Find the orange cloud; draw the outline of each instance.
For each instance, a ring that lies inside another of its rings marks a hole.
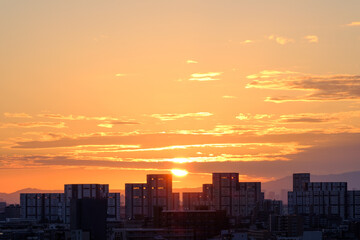
[[[360,21],[356,21],[358,22],[352,22],[346,25],[349,26],[360,26]]]
[[[31,118],[33,117],[28,114],[24,113],[10,113],[6,112],[5,114],[4,112],[4,116],[8,118]]]
[[[195,73],[191,75],[190,81],[212,81],[219,80],[221,79],[215,78],[213,78],[219,76],[223,73],[221,72],[209,72],[207,73]]]
[[[252,40],[246,40],[239,43],[242,44],[247,44],[254,43],[254,41]]]
[[[197,64],[198,62],[194,60],[187,60],[186,63],[189,64]]]
[[[24,122],[22,123],[0,123],[0,128],[31,128],[42,127],[61,128],[66,128],[65,123],[63,122]]]
[[[176,114],[153,114],[149,116],[162,120],[160,121],[165,121],[176,120],[181,118],[190,117],[199,118],[211,116],[214,114],[207,112],[196,112],[198,113],[194,113]]]
[[[329,75],[331,76],[323,75],[309,75],[292,72],[282,72],[271,74],[262,72],[259,74],[248,76],[248,79],[252,79],[251,83],[247,84],[246,88],[274,89],[277,90],[297,90],[308,91],[311,93],[301,96],[291,96],[269,97],[265,100],[267,101],[280,103],[290,101],[324,101],[347,100],[360,100],[360,76],[356,75]]]
[[[224,95],[226,96],[222,96],[222,98],[229,99],[235,99],[238,97],[234,96]]]
[[[317,36],[313,35],[309,35],[304,37],[307,41],[308,40],[309,43],[318,43],[319,40]]]
[[[282,37],[282,36],[271,35],[267,37],[269,38],[267,39],[274,41],[279,44],[281,45],[285,45],[286,44],[295,42],[295,40],[294,39]]]

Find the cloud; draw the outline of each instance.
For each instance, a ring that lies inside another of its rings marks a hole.
[[[114,75],[117,77],[123,77],[127,75],[127,74],[122,73],[118,73]]]
[[[352,22],[346,25],[349,26],[360,26],[360,21],[356,21],[358,22]]]
[[[175,114],[153,114],[149,116],[162,120],[160,121],[163,121],[176,120],[181,118],[190,117],[200,118],[205,117],[211,116],[214,114],[207,112],[198,112],[196,113]]]
[[[130,121],[109,121],[111,122],[107,122],[99,124],[98,125],[99,127],[110,128],[114,127],[116,125],[134,125],[139,124],[141,123]]]
[[[309,43],[318,43],[319,40],[317,36],[313,35],[310,35],[303,37],[308,40]]]
[[[287,71],[285,72],[279,72],[273,71],[272,74],[268,74],[268,71],[264,72],[264,71],[259,74],[251,75],[246,78],[253,79],[251,83],[247,84],[246,88],[272,89],[277,90],[300,90],[309,92],[308,94],[300,96],[288,96],[268,97],[266,101],[281,103],[281,102],[294,101],[325,101],[348,100],[360,100],[360,75],[309,75]]]
[[[281,36],[272,35],[268,36],[268,39],[274,41],[276,41],[278,44],[283,45],[290,43],[296,42],[294,41],[296,40],[289,38],[283,37]]]
[[[240,120],[255,120],[268,119],[272,117],[274,115],[266,114],[254,114],[256,115],[248,114],[241,113],[237,115],[236,118]]]
[[[189,64],[197,64],[198,62],[199,61],[191,60],[187,60],[186,63]]]
[[[254,41],[252,40],[246,40],[239,43],[242,44],[247,44],[254,43]]]
[[[81,115],[70,115],[64,116],[66,115],[58,114],[47,113],[45,114],[38,114],[38,117],[53,119],[70,120],[91,120],[104,121],[108,121],[110,120],[115,121],[119,120],[118,118],[110,117],[107,116],[103,117],[89,117]]]
[[[219,80],[221,79],[215,78],[213,78],[219,76],[223,73],[221,72],[209,72],[207,73],[195,73],[191,75],[190,81],[212,81]]]
[[[5,117],[10,118],[31,118],[33,117],[25,113],[11,113],[5,112],[4,115]]]
[[[337,121],[340,119],[336,117],[335,118],[334,114],[316,113],[302,113],[300,114],[295,114],[285,115],[281,115],[279,119],[279,122],[290,123],[328,123],[333,121]]]
[[[235,99],[238,97],[234,96],[224,95],[226,96],[222,96],[222,98],[227,99]]]
[[[0,128],[31,128],[42,127],[61,128],[66,128],[65,123],[63,122],[24,122],[22,123],[0,123]]]

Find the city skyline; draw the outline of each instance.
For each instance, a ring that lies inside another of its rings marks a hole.
[[[61,189],[64,183],[108,183],[112,189],[124,189],[125,183],[142,183],[144,175],[173,173],[173,188],[200,187],[202,183],[211,183],[213,172],[239,172],[239,180],[247,182],[266,182],[282,178],[296,172],[310,172],[316,175],[336,174],[360,170],[360,17],[358,13],[360,2],[355,0],[341,1],[288,1],[284,0],[234,1],[197,0],[193,1],[107,1],[50,2],[41,1],[0,1],[0,53],[0,192],[8,193],[30,187],[41,189]]]

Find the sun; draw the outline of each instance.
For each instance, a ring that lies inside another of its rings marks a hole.
[[[179,169],[172,169],[171,171],[173,175],[180,177],[186,176],[188,173],[188,171]]]

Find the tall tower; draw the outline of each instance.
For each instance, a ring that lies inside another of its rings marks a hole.
[[[147,175],[148,197],[148,204],[149,212],[148,216],[150,217],[154,217],[154,208],[165,210],[171,210],[173,209],[172,194],[172,175],[170,174],[150,174],[148,175]]]
[[[215,210],[225,210],[228,215],[234,216],[238,215],[239,209],[239,191],[237,190],[239,181],[239,173],[213,173],[213,202]]]

